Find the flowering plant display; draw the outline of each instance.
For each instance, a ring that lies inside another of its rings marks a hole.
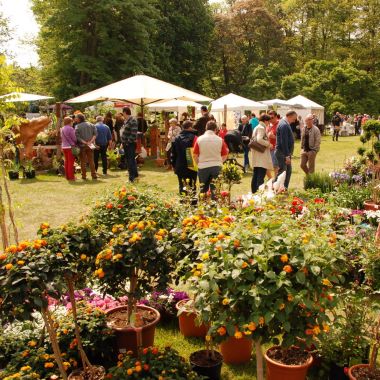
[[[155,290],[166,289],[171,278],[171,274],[174,269],[174,262],[170,245],[167,239],[168,231],[162,228],[157,228],[156,222],[149,220],[132,222],[126,226],[119,225],[114,236],[102,251],[97,255],[95,264],[97,268],[93,275],[99,280],[100,286],[102,290],[114,296],[125,294],[127,283],[129,287],[128,294],[128,323],[130,323],[132,313],[136,306],[138,300],[144,297],[149,292]]]
[[[117,365],[109,370],[109,374],[105,375],[107,379],[119,380],[130,379],[147,379],[162,380],[166,379],[191,380],[200,380],[204,378],[197,375],[191,368],[184,358],[179,355],[178,352],[168,347],[161,349],[154,347],[144,348],[137,361],[135,357],[128,355],[119,354],[119,361]]]
[[[312,343],[315,337],[329,330],[329,313],[337,306],[336,287],[343,283],[347,269],[345,253],[355,237],[345,232],[350,222],[340,216],[341,212],[318,199],[305,203],[299,199],[293,200],[288,203],[280,202],[273,208],[273,203],[262,207],[244,218],[238,218],[239,223],[231,224],[227,230],[218,225],[207,227],[198,238],[198,261],[189,264],[191,268],[187,275],[191,290],[195,295],[195,306],[202,322],[213,325],[208,334],[218,341],[232,335],[238,339],[247,336],[260,343],[270,340],[279,344],[277,337],[282,334],[282,345],[286,347],[296,343],[298,338],[304,338],[307,345]],[[307,217],[293,217],[299,212],[308,209]]]
[[[154,220],[158,227],[168,229],[169,231],[177,225],[180,216],[178,207],[176,201],[172,200],[162,200],[162,193],[153,187],[146,188],[142,186],[138,189],[131,187],[122,186],[119,190],[107,195],[100,201],[98,201],[90,214],[90,220],[99,225],[104,225],[110,229],[117,225],[124,225],[133,221]]]

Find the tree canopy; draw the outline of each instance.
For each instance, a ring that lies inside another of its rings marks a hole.
[[[62,100],[138,73],[143,73],[216,97],[232,91],[255,100],[291,96],[302,94],[326,106],[328,113],[339,107],[348,112],[380,113],[379,75],[380,71],[380,9],[378,0],[231,0],[210,4],[205,0],[79,0],[32,0],[33,10],[41,27],[37,43],[40,59],[40,70],[23,73],[16,70],[16,78],[33,78],[39,72],[38,87]]]

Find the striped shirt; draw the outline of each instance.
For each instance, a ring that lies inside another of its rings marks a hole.
[[[137,121],[134,117],[130,117],[125,123],[124,125],[124,129],[121,137],[123,144],[133,143],[136,142],[138,129],[138,125]]]

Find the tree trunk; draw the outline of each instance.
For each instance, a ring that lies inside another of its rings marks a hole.
[[[263,356],[261,343],[261,339],[257,340],[255,340],[256,355],[257,369],[257,380],[264,380],[263,361]]]

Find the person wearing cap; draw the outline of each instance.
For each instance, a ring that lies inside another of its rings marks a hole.
[[[202,106],[201,108],[201,112],[202,116],[197,120],[194,126],[194,128],[197,132],[197,136],[200,136],[204,134],[206,130],[206,125],[209,120],[210,122],[210,117],[207,106]]]
[[[181,128],[178,124],[178,120],[175,118],[173,118],[169,120],[169,128],[167,138],[166,152],[167,154],[167,162],[168,166],[167,169],[170,170],[172,169],[171,163],[171,159],[172,145],[177,136],[181,133]]]
[[[321,138],[321,134],[319,128],[315,126],[313,122],[314,118],[312,114],[308,114],[305,119],[306,125],[301,132],[301,168],[305,173],[306,175],[314,173],[315,169],[315,162],[316,156],[320,148]]]

